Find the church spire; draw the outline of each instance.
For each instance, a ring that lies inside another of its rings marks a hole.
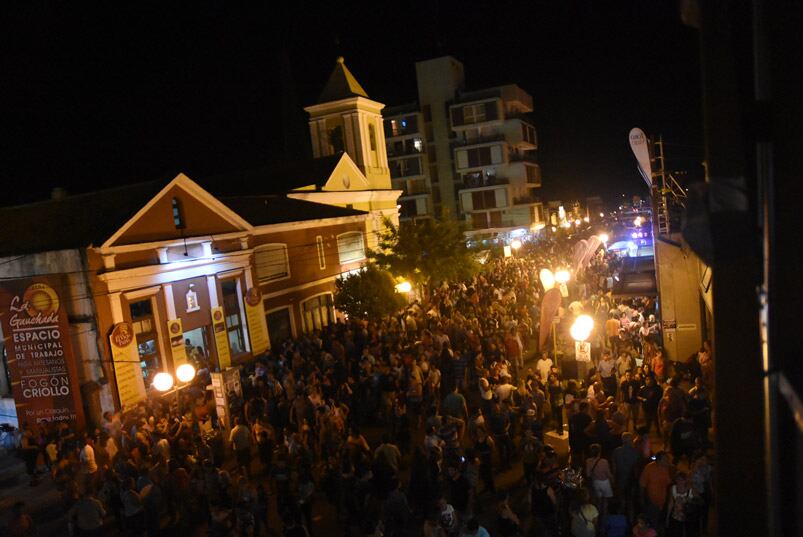
[[[368,98],[368,95],[346,66],[344,62],[344,58],[341,56],[337,58],[335,67],[318,99],[318,103],[330,102],[347,98],[358,96]]]

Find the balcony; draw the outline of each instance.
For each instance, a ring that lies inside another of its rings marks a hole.
[[[510,182],[507,177],[493,176],[484,176],[480,177],[470,176],[464,176],[463,185],[461,190],[481,188],[502,185],[506,185]]]
[[[542,201],[539,197],[531,195],[526,196],[516,197],[513,198],[513,205],[530,205],[535,204],[542,203]]]
[[[460,147],[463,147],[501,141],[505,141],[505,135],[501,133],[482,136],[469,140],[457,139],[450,143],[452,149]]]
[[[416,149],[415,147],[395,148],[388,146],[387,149],[387,154],[388,158],[401,157],[413,155],[418,155],[423,154],[423,149]]]
[[[538,163],[537,156],[534,152],[510,152],[509,155],[509,162],[525,162]]]

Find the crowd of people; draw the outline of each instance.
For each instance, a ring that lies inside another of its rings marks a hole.
[[[64,425],[48,430],[25,427],[21,451],[35,480],[37,458],[43,457],[61,492],[73,535],[158,535],[179,531],[186,535],[365,535],[446,537],[594,535],[647,537],[661,533],[694,537],[704,527],[711,496],[711,467],[706,457],[710,419],[710,348],[706,347],[688,364],[670,364],[662,355],[654,302],[648,298],[615,302],[608,291],[619,261],[601,250],[581,274],[575,274],[567,307],[561,309],[558,347],[538,348],[541,297],[540,268],[562,266],[571,255],[569,243],[553,241],[523,248],[515,257],[492,259],[471,281],[443,283],[393,316],[382,319],[340,319],[323,329],[279,344],[241,369],[241,393],[229,393],[228,422],[218,418],[207,375],[202,374],[175,399],[155,397],[124,415],[107,413],[98,428],[80,437]],[[592,364],[578,372],[565,331],[579,311],[598,318]],[[13,527],[27,524],[21,505]],[[568,462],[560,446],[567,440],[571,451]]]

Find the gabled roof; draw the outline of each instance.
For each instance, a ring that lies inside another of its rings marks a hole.
[[[164,187],[166,181],[151,181],[83,194],[70,196],[57,200],[47,200],[24,205],[0,208],[0,256],[27,254],[48,251],[78,248],[101,244],[130,219]]]
[[[324,187],[339,163],[344,156],[345,152],[339,152],[332,155],[318,158],[287,162],[281,162],[247,170],[240,170],[198,181],[203,187],[218,196],[242,196],[272,194],[280,194],[312,185],[318,190]]]
[[[322,219],[366,215],[367,213],[363,211],[290,198],[280,195],[254,195],[252,196],[224,197],[220,200],[255,227],[266,225]]]
[[[342,56],[337,58],[336,64],[323,90],[318,99],[318,103],[325,103],[357,96],[368,98],[367,93],[344,64],[344,59]]]

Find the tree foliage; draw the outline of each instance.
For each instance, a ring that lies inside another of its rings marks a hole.
[[[406,301],[403,295],[396,292],[394,279],[391,274],[373,264],[369,264],[361,271],[336,281],[335,304],[338,309],[347,313],[350,317],[361,318],[380,318],[401,309]]]
[[[429,287],[445,281],[457,281],[467,279],[475,273],[478,266],[467,246],[462,226],[454,220],[443,220],[427,219],[416,223],[404,222],[397,226],[388,220],[385,221],[385,230],[379,235],[378,248],[368,255],[381,267],[396,275],[405,277],[415,283]]]

